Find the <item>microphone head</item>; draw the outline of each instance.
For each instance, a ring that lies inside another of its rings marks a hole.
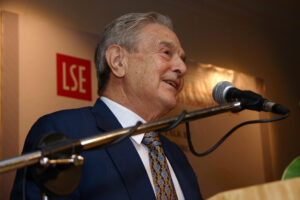
[[[213,89],[212,95],[214,100],[219,104],[222,104],[227,103],[226,96],[227,91],[231,88],[232,88],[236,87],[231,83],[227,81],[222,81],[218,83],[217,83]]]

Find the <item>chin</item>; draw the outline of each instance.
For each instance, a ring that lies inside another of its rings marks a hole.
[[[168,110],[169,111],[175,108],[177,104],[177,100],[174,96],[174,98],[170,98],[165,102],[165,106]]]

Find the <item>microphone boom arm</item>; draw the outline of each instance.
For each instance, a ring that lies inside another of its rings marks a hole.
[[[71,149],[75,149],[80,152],[81,152],[97,148],[118,138],[123,135],[127,134],[131,127],[122,129],[116,130],[105,133],[98,134],[94,136],[70,142],[69,144],[63,143],[60,145],[54,144],[52,148],[52,146],[48,146],[46,151],[39,150],[19,156],[12,158],[6,160],[0,161],[0,173],[3,173],[12,170],[32,165],[38,163],[42,158],[51,154],[60,152],[65,151]],[[236,112],[241,110],[242,106],[240,102],[233,102],[217,106],[186,113],[181,123],[188,121],[191,121],[230,111],[234,111]],[[171,117],[148,123],[142,124],[134,131],[132,135],[160,129],[165,128],[175,122],[178,118],[178,116]]]

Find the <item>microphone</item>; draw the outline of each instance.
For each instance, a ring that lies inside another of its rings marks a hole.
[[[260,95],[251,91],[247,90],[240,90],[236,88],[233,84],[227,81],[224,81],[220,82],[214,87],[212,95],[215,101],[220,104],[223,104],[228,102],[239,101],[242,103],[243,108],[259,111],[273,112],[274,113],[284,115],[289,113],[289,110],[281,105],[273,102],[269,100],[265,99]]]

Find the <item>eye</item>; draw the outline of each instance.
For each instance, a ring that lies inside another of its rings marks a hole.
[[[169,58],[172,57],[172,50],[168,48],[162,50],[163,55],[164,55]]]
[[[169,55],[171,55],[171,52],[169,50],[165,50],[164,53],[164,54]]]

